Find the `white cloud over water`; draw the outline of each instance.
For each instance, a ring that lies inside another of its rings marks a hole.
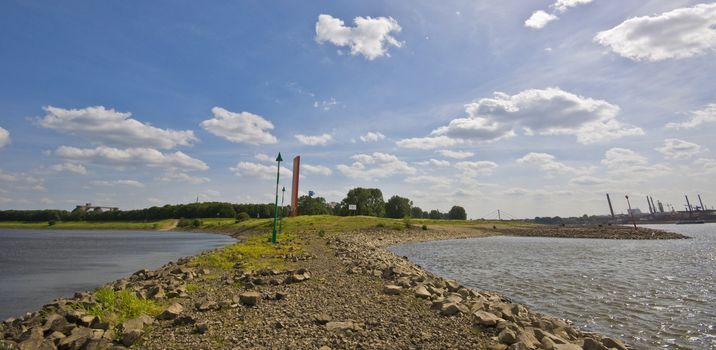
[[[167,149],[174,148],[178,146],[189,146],[198,141],[192,130],[185,130],[161,129],[132,118],[132,114],[128,112],[120,112],[100,106],[90,107],[79,109],[66,109],[50,106],[44,107],[46,115],[38,120],[38,124],[45,128],[56,130],[85,138],[93,142],[112,145],[117,145],[133,147],[143,147]]]

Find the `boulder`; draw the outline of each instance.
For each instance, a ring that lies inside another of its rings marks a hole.
[[[479,325],[489,327],[493,327],[497,325],[498,321],[503,320],[491,313],[484,311],[481,310],[474,313],[475,317],[476,317],[476,321]]]
[[[567,343],[569,344],[556,344],[553,348],[553,350],[582,350],[584,349],[580,346],[575,344],[571,344]]]
[[[207,322],[199,322],[198,324],[197,322],[194,328],[195,332],[200,334],[204,334],[208,331],[209,327]]]
[[[511,345],[517,342],[516,336],[514,332],[512,330],[508,329],[503,329],[498,335],[498,340],[502,343],[507,345]]]
[[[242,304],[248,306],[256,306],[261,298],[261,294],[257,292],[244,292],[246,293],[241,293],[239,297],[241,305]]]
[[[454,315],[460,312],[460,309],[458,308],[458,304],[452,303],[443,303],[440,309],[440,314],[444,316],[449,316]]]
[[[416,287],[414,291],[416,297],[424,299],[428,299],[431,297],[431,293],[422,285],[421,285],[417,287]]]
[[[383,287],[383,292],[388,295],[399,295],[402,289],[400,286],[392,285],[387,285]]]
[[[625,344],[621,341],[616,339],[605,337],[606,338],[602,338],[601,343],[608,348],[615,348],[619,350],[627,350],[627,348]]]
[[[173,324],[173,325],[178,326],[188,325],[192,325],[196,323],[196,321],[192,316],[188,315],[181,315],[174,319]]]
[[[608,350],[608,348],[601,343],[596,340],[592,338],[585,338],[582,347],[585,350]]]
[[[445,282],[446,288],[447,286],[448,291],[453,292],[457,292],[460,287],[460,285],[457,281],[451,280],[446,280]]]
[[[521,342],[518,342],[513,344],[508,347],[508,350],[530,350],[530,348],[525,344]]]
[[[124,330],[122,333],[121,341],[123,345],[128,347],[132,345],[140,338],[142,334],[142,330],[136,329],[132,329],[130,330]]]
[[[64,338],[62,338],[58,344],[58,349],[63,350],[78,350],[82,348],[92,335],[91,329],[82,327],[77,328],[73,329],[70,335]]]
[[[331,316],[327,314],[324,313],[320,313],[322,314],[317,315],[314,320],[317,324],[321,325],[325,325],[332,320]]]
[[[34,327],[22,335],[23,340],[18,344],[18,348],[22,350],[34,350],[39,349],[44,341],[44,337],[42,328],[38,327]]]
[[[157,319],[162,320],[170,320],[174,319],[178,316],[183,312],[183,307],[182,305],[178,303],[174,303],[164,310],[161,314],[157,316]]]
[[[332,321],[334,322],[327,322],[325,326],[328,331],[336,331],[351,330],[355,329],[355,327],[354,323],[350,321],[342,322],[338,322]]]

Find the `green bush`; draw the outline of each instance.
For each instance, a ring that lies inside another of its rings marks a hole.
[[[412,222],[409,217],[405,217],[403,220],[403,221],[405,228],[409,229],[413,227]]]
[[[424,223],[422,226],[422,230],[427,230],[428,229],[426,225]]]
[[[48,222],[48,226],[53,226],[57,223],[56,222],[55,220],[51,220],[49,221]]]
[[[319,237],[323,238],[325,235],[325,230],[321,229],[318,232]]]
[[[236,218],[236,223],[242,222],[250,219],[251,218],[249,214],[245,212],[242,212],[238,214]]]
[[[203,224],[202,220],[198,219],[194,219],[192,222],[192,226],[196,228],[201,226]]]

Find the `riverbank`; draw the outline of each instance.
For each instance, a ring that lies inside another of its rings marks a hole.
[[[434,349],[453,348],[476,349],[581,349],[625,348],[619,341],[579,331],[563,321],[536,313],[495,293],[473,290],[431,274],[384,249],[390,245],[409,242],[486,236],[497,234],[492,223],[452,225],[427,225],[424,231],[420,222],[359,217],[301,217],[286,220],[277,246],[266,242],[271,222],[267,220],[252,220],[245,222],[207,221],[201,229],[241,237],[243,242],[221,249],[171,263],[155,271],[140,271],[93,293],[80,293],[74,298],[53,302],[38,312],[4,322],[0,327],[6,348],[40,349],[99,349],[129,347],[146,349],[287,348],[413,348]]]

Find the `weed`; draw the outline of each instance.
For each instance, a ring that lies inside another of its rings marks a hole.
[[[422,230],[427,230],[428,229],[426,225],[424,223],[422,226]]]
[[[407,217],[403,219],[403,223],[406,229],[411,229],[413,226],[412,222],[410,218]]]
[[[325,231],[324,229],[320,229],[318,232],[318,236],[322,238],[325,236]]]
[[[141,299],[135,295],[133,291],[124,289],[119,291],[115,291],[109,287],[101,287],[95,291],[96,304],[85,310],[91,315],[97,316],[111,324],[120,324],[126,320],[138,317],[143,314],[154,316],[161,312],[161,306],[154,301]]]

